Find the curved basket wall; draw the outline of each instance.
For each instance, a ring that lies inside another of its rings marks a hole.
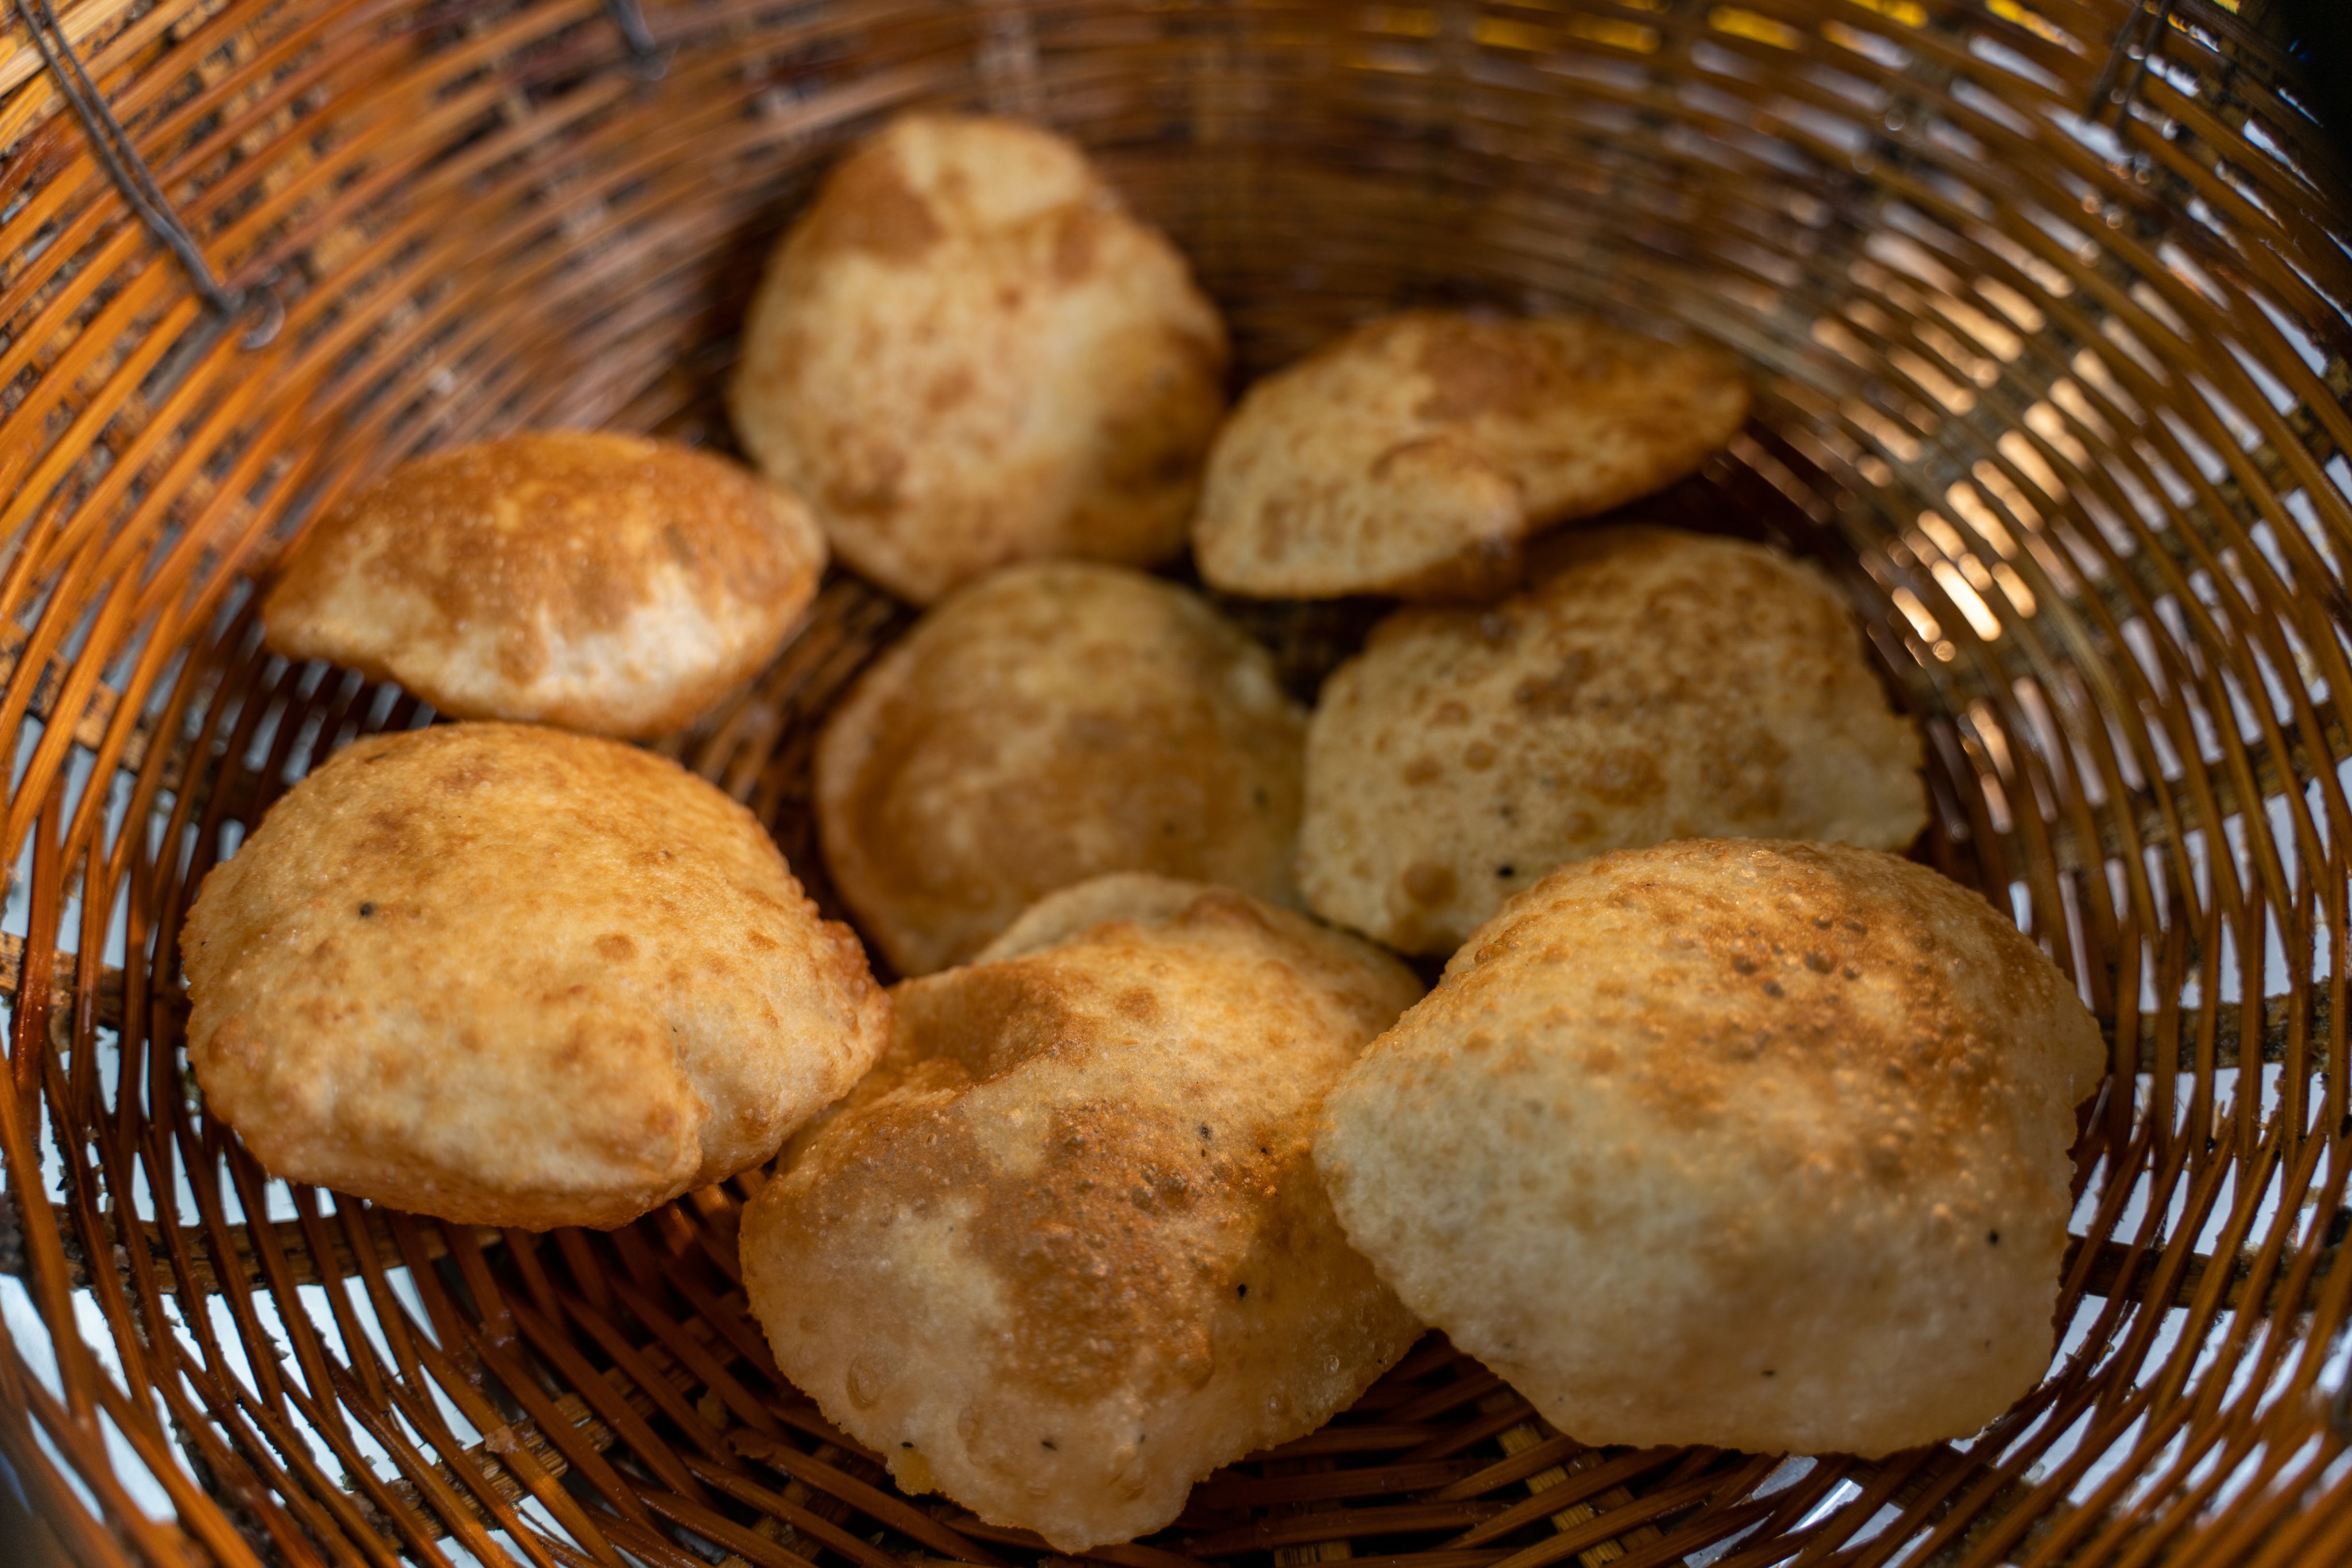
[[[1421,298],[1577,304],[1698,328],[1749,355],[1764,389],[1749,430],[1653,512],[1776,537],[1842,570],[1892,677],[1930,736],[1935,862],[2016,912],[2112,1027],[2114,1076],[2086,1120],[2059,1354],[2042,1387],[1983,1436],[1883,1461],[1582,1448],[1434,1339],[1325,1433],[1220,1473],[1164,1536],[1094,1555],[1126,1568],[1370,1560],[1389,1568],[1696,1563],[2316,1563],[2352,1561],[2346,1104],[2347,552],[2352,552],[2352,213],[2274,46],[2226,0],[1599,0],[1329,5],[1268,0],[680,0],[649,8],[657,78],[593,0],[83,0],[63,22],[217,271],[280,302],[283,328],[262,347],[211,311],[105,177],[20,26],[1,49],[0,733],[12,737],[0,1137],[12,1207],[0,1236],[0,1456],[78,1561],[874,1568],[1030,1561],[1041,1543],[889,1487],[774,1371],[736,1284],[733,1184],[612,1236],[471,1233],[271,1182],[202,1111],[182,1070],[175,928],[200,875],[311,761],[360,731],[423,721],[409,698],[258,650],[247,585],[322,503],[420,447],[532,423],[608,423],[723,441],[714,394],[758,261],[834,148],[903,104],[942,101],[1037,115],[1078,135],[1189,251],[1258,371],[1373,308]],[[805,752],[814,717],[903,615],[856,580],[835,577],[811,627],[750,694],[673,748],[760,810],[806,873]],[[1305,683],[1362,622],[1347,609],[1260,617]]]

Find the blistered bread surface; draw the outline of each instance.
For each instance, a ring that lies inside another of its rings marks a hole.
[[[320,658],[402,684],[451,716],[545,722],[588,733],[638,738],[681,727],[765,666],[803,618],[826,563],[825,541],[806,507],[735,463],[681,446],[614,433],[532,432],[449,450],[409,462],[334,507],[302,541],[265,598],[262,617],[269,646],[292,659]]]
[[[207,1104],[274,1174],[466,1223],[523,1227],[612,1226],[769,1157],[794,1127],[845,1092],[884,1050],[889,1008],[850,931],[820,918],[757,821],[724,794],[663,758],[614,742],[486,722],[364,737],[345,747],[282,798],[231,858],[208,874],[182,934],[192,1004],[187,1052]]]
[[[1567,867],[1513,901],[1452,959],[1441,984],[1366,1053],[1328,1100],[1317,1159],[1348,1233],[1411,1307],[1508,1381],[1561,1431],[1585,1442],[1874,1455],[1972,1434],[2030,1390],[2049,1365],[2068,1211],[2075,1106],[2097,1087],[2105,1054],[2097,1026],[2055,965],[1979,896],[1909,861],[1844,846],[1705,840],[1610,855]]]
[[[1662,343],[1585,315],[1495,319],[1454,312],[1419,309],[1377,319],[1248,389],[1213,445],[1192,538],[1202,577],[1216,587],[1262,597],[1323,598],[1365,592],[1423,597],[1481,596],[1507,585],[1527,536],[1546,526],[1601,514],[1679,480],[1739,430],[1750,399],[1738,362],[1712,345]]]
[[[896,594],[923,604],[990,569],[1029,558],[1070,557],[1150,565],[1180,551],[1208,444],[1223,410],[1225,330],[1181,256],[1158,231],[1134,218],[1072,142],[1035,127],[1001,119],[918,113],[901,117],[846,155],[773,256],[751,311],[729,402],[741,443],[765,469],[810,498],[842,559]]]
[[[1510,896],[1569,860],[1675,839],[1727,836],[1828,840],[1887,850],[1907,847],[1927,822],[1917,736],[1908,720],[1892,711],[1843,599],[1820,571],[1760,546],[1654,528],[1620,528],[1570,538],[1549,549],[1550,568],[1532,589],[1488,608],[1408,608],[1376,628],[1364,652],[1328,679],[1309,726],[1299,866],[1302,889],[1317,912],[1405,951],[1447,955]]]
[[[892,1049],[844,1108],[796,1145],[793,1163],[746,1209],[740,1239],[746,1286],[783,1373],[846,1432],[874,1448],[909,1491],[937,1490],[993,1522],[1034,1529],[1064,1552],[1134,1538],[1173,1520],[1195,1479],[1249,1452],[1311,1431],[1348,1406],[1418,1336],[1418,1326],[1342,1239],[1312,1167],[1307,1145],[1322,1093],[1420,989],[1403,967],[1366,944],[1234,893],[1130,873],[1057,894],[1004,937],[1005,956],[898,985]]]
[[[1133,869],[1230,885],[1278,903],[1293,904],[1305,714],[1283,691],[1268,652],[1191,591],[1125,569],[1062,561],[1008,569],[961,591],[886,652],[826,723],[814,763],[816,805],[827,863],[845,898],[900,972],[918,975],[971,956],[1036,897],[1093,876]]]

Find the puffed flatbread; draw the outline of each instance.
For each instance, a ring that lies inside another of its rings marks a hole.
[[[1713,346],[1656,342],[1584,315],[1496,319],[1453,312],[1416,310],[1377,319],[1249,389],[1213,444],[1192,536],[1196,561],[1210,584],[1248,596],[1316,599],[1371,592],[1422,597],[1483,597],[1509,584],[1526,536],[1549,525],[1595,516],[1661,488],[1691,472],[1745,422],[1750,393],[1737,361]]]
[[[751,309],[729,402],[740,441],[764,469],[811,500],[843,560],[900,597],[925,604],[983,572],[1016,560],[1063,556],[1150,566],[1179,552],[1209,441],[1223,413],[1227,346],[1221,320],[1167,239],[1131,215],[1073,143],[1036,127],[1002,119],[918,113],[898,118],[845,158],[773,256]]]
[[[767,664],[801,622],[826,563],[825,542],[807,509],[794,497],[731,462],[682,446],[616,433],[530,432],[411,460],[332,509],[304,538],[265,598],[261,617],[269,647],[291,659],[322,658],[405,686],[452,717],[531,721],[628,739],[680,728]]]
[[[1023,918],[982,962],[896,987],[898,1025],[886,1059],[745,1210],[740,1239],[745,1285],[782,1371],[845,1431],[873,1448],[910,1491],[939,1490],[994,1523],[1034,1529],[1062,1552],[1129,1540],[1175,1518],[1193,1481],[1221,1464],[1315,1429],[1354,1399],[1417,1338],[1419,1328],[1341,1239],[1308,1157],[1316,1109],[1328,1086],[1420,990],[1403,967],[1363,943],[1234,893],[1130,873],[1064,891]]]
[[[181,936],[191,1002],[187,1054],[207,1105],[274,1174],[470,1225],[612,1227],[770,1157],[793,1130],[849,1088],[884,1050],[890,1011],[853,934],[819,917],[759,822],[718,789],[648,751],[548,729],[480,722],[362,738],[341,751],[279,800],[231,859],[208,874]]]
[[[1328,1099],[1316,1156],[1347,1233],[1409,1305],[1513,1385],[1560,1431],[1588,1445],[1682,1445],[1873,1457],[1974,1433],[2031,1389],[2049,1366],[2069,1207],[2075,1106],[2098,1086],[2105,1053],[2097,1026],[2055,965],[1983,899],[1912,862],[1844,846],[1717,839],[1612,854],[1565,868],[1514,900],[1453,957],[1441,985],[1369,1051]]]
[[[1409,608],[1376,627],[1365,651],[1328,679],[1310,723],[1299,860],[1301,886],[1316,912],[1407,952],[1446,955],[1508,897],[1569,860],[1680,838],[1727,836],[1834,840],[1883,850],[1907,847],[1927,822],[1917,734],[1889,705],[1842,595],[1819,570],[1760,546],[1649,527],[1571,534],[1547,549],[1552,568],[1528,591],[1486,609]]]
[[[1269,653],[1188,590],[1122,568],[1054,561],[1008,569],[959,591],[884,653],[828,720],[818,743],[814,784],[822,842],[835,883],[867,933],[903,974],[921,974],[969,957],[1038,896],[1094,876],[1130,869],[1232,885],[1276,903],[1297,903],[1291,873],[1298,818],[1305,715],[1282,689]]]

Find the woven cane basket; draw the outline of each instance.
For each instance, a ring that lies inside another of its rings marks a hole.
[[[760,260],[837,149],[906,105],[1028,114],[1076,135],[1189,254],[1255,374],[1376,310],[1412,302],[1580,307],[1715,336],[1753,361],[1759,412],[1731,446],[1645,515],[1778,540],[1838,572],[1927,744],[1935,822],[1917,853],[2012,913],[2076,980],[2113,1041],[2108,1085],[2085,1113],[2055,1355],[2042,1385],[1982,1435],[1884,1459],[1584,1448],[1433,1335],[1326,1430],[1211,1477],[1170,1531],[1091,1556],[1121,1568],[1369,1563],[1386,1568],[1930,1563],[2352,1563],[2352,1198],[2346,1002],[2352,668],[2352,204],[2259,0],[1547,0],[1327,5],[1276,0],[17,0],[0,56],[0,734],[10,737],[0,1092],[0,1488],[46,1522],[26,1538],[87,1563],[898,1568],[1056,1562],[1040,1540],[899,1492],[775,1370],[737,1279],[738,1178],[613,1234],[469,1231],[272,1180],[205,1111],[184,1068],[177,930],[198,881],[293,779],[356,734],[428,721],[412,697],[260,648],[251,587],[323,506],[410,453],[528,424],[610,424],[726,444],[717,396]],[[837,571],[807,628],[751,690],[666,748],[752,806],[824,898],[806,800],[814,726],[908,612]],[[1309,694],[1377,606],[1249,612]],[[127,132],[110,167],[100,102]]]

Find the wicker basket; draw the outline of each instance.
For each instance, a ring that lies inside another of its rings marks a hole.
[[[2045,1384],[1984,1435],[1881,1461],[1580,1448],[1489,1374],[1433,1338],[1324,1432],[1216,1475],[1169,1532],[1093,1556],[1126,1568],[1368,1561],[1399,1568],[1696,1563],[2352,1563],[2346,980],[2352,540],[2352,205],[2250,0],[1595,0],[1326,5],[1276,0],[690,0],[608,11],[592,0],[82,0],[60,26],[154,178],[142,224],[26,27],[47,5],[23,0],[1,56],[0,732],[12,736],[0,1140],[12,1206],[0,1234],[0,1456],[69,1555],[89,1563],[871,1567],[1029,1562],[1044,1546],[934,1499],[905,1499],[775,1371],[736,1282],[734,1183],[613,1235],[471,1232],[271,1181],[200,1108],[183,1070],[175,931],[198,879],[293,778],[356,733],[422,721],[412,698],[260,650],[247,586],[309,516],[406,453],[530,423],[612,423],[723,443],[716,394],[759,260],[835,148],[904,104],[946,102],[1034,115],[1076,133],[1189,252],[1257,371],[1375,309],[1413,300],[1570,303],[1692,325],[1750,356],[1763,390],[1748,431],[1651,513],[1773,537],[1839,570],[1930,743],[1934,862],[2016,912],[2111,1026],[2114,1076],[2086,1116],[2059,1350]],[[806,755],[814,719],[904,612],[837,575],[806,631],[750,693],[671,749],[759,810],[807,873]],[[1361,633],[1362,606],[1260,615],[1303,686]]]

